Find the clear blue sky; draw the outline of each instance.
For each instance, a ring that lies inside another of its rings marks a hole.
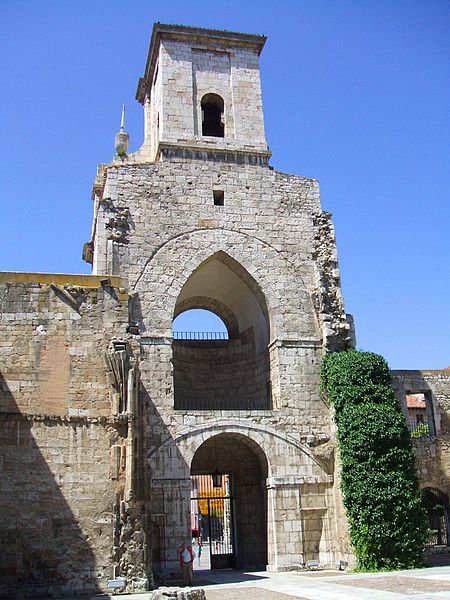
[[[90,194],[97,163],[111,161],[122,101],[127,104],[127,128],[131,137],[130,150],[138,149],[143,139],[142,108],[134,99],[138,78],[143,74],[152,24],[156,21],[267,34],[269,38],[261,59],[267,137],[273,153],[272,164],[278,170],[320,179],[323,208],[334,215],[346,310],[354,314],[359,348],[384,354],[392,368],[444,368],[450,364],[449,190],[450,94],[450,2],[441,0],[391,0],[191,1],[5,0],[0,4],[2,95],[0,118],[3,154],[0,170],[2,227],[0,271],[89,272],[89,266],[81,261],[81,246],[90,236],[92,209]]]

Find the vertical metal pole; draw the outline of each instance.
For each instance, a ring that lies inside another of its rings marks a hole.
[[[212,527],[210,509],[210,500],[209,496],[207,500],[208,514],[208,522],[209,540],[210,562],[210,567],[212,570],[213,566],[213,553],[212,532]]]

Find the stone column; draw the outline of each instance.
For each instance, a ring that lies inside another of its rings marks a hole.
[[[269,550],[267,570],[272,572],[286,570],[298,567],[308,560],[316,559],[327,565],[333,558],[322,550],[329,545],[330,531],[326,498],[326,492],[329,482],[327,478],[309,477],[295,477],[291,476],[283,478],[271,478],[267,479],[268,499],[268,544]]]

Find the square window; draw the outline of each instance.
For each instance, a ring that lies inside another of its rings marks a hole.
[[[224,191],[222,190],[213,190],[213,197],[214,205],[219,206],[223,206],[224,204]]]

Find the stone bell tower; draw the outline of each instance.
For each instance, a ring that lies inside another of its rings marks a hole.
[[[252,152],[267,158],[269,155],[265,137],[258,58],[266,40],[265,36],[232,33],[158,24],[154,28],[144,77],[140,80],[136,98],[144,105],[145,117],[145,142],[138,155],[148,160],[158,160],[162,152],[199,149],[220,149],[225,152]]]
[[[337,490],[333,428],[329,409],[319,394],[319,364],[325,349],[341,349],[351,345],[350,322],[344,311],[331,215],[321,210],[318,181],[278,172],[269,166],[270,153],[265,136],[258,58],[266,41],[264,36],[162,24],[154,25],[144,76],[139,81],[137,98],[144,108],[145,140],[139,151],[127,154],[123,146],[109,165],[100,165],[94,187],[95,208],[92,240],[85,247],[85,256],[93,265],[94,275],[119,275],[129,295],[129,325],[120,350],[127,348],[140,375],[132,442],[128,445],[129,499],[138,503],[148,567],[167,575],[177,572],[178,547],[193,536],[201,536],[211,555],[211,567],[286,569],[315,558],[326,564],[346,556],[345,523]],[[195,307],[209,310],[221,318],[229,331],[226,339],[174,338],[171,323],[176,316]],[[212,496],[221,500],[212,512],[209,508]],[[205,482],[215,474],[214,489]]]

